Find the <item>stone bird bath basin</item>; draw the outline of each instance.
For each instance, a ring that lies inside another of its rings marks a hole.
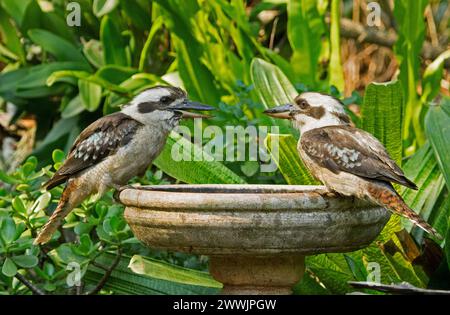
[[[131,188],[124,189],[120,194],[119,198],[126,207],[125,217],[136,237],[148,247],[206,255],[210,256],[210,272],[213,277],[224,284],[222,294],[289,294],[293,285],[301,279],[304,271],[304,256],[329,252],[346,252],[356,250],[369,245],[380,232],[390,217],[389,213],[384,209],[359,200],[337,196],[328,192],[324,186],[262,185],[163,185]]]

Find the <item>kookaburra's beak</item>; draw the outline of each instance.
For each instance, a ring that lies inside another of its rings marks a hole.
[[[182,118],[210,118],[213,116],[197,113],[192,113],[188,111],[191,110],[210,111],[215,109],[214,107],[197,102],[188,100],[185,100],[185,101],[179,104],[169,107],[170,111],[171,110],[177,111],[182,113]]]
[[[287,105],[282,105],[272,108],[265,110],[264,113],[269,116],[277,118],[286,119],[292,119],[293,105],[289,104],[285,104]]]

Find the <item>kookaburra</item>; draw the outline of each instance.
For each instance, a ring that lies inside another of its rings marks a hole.
[[[47,243],[66,215],[86,198],[93,194],[103,195],[110,188],[118,189],[133,177],[139,175],[143,175],[151,163],[161,152],[172,129],[177,126],[181,118],[208,117],[201,114],[187,112],[190,110],[212,110],[213,107],[189,101],[185,92],[179,88],[166,86],[158,86],[143,91],[136,96],[118,112],[103,117],[94,122],[84,129],[75,141],[64,163],[44,186],[48,190],[67,181],[67,183],[57,207],[34,241],[35,244]]]
[[[372,135],[351,125],[351,121],[342,104],[338,99],[325,94],[310,92],[300,94],[296,97],[293,104],[282,105],[266,110],[265,113],[273,117],[292,120],[295,128],[299,129],[301,134],[297,149],[305,165],[309,169],[313,176],[323,183],[330,191],[346,196],[351,196],[371,201],[397,214],[405,217],[427,232],[441,238],[437,231],[426,222],[417,214],[409,208],[392,186],[391,182],[403,185],[412,189],[417,189],[416,185],[406,177],[400,168],[390,157],[383,145]]]

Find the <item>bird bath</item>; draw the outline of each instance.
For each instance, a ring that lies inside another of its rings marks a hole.
[[[391,215],[386,210],[363,201],[346,198],[329,193],[324,186],[244,185],[159,185],[123,189],[119,197],[126,207],[125,217],[136,237],[149,247],[161,249],[206,255],[210,256],[210,273],[217,280],[224,284],[222,294],[290,294],[292,286],[300,280],[304,271],[304,256],[330,252],[345,252],[357,250],[370,244],[380,232]]]

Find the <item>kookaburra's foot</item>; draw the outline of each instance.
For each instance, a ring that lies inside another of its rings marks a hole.
[[[121,203],[120,198],[120,194],[123,190],[127,189],[131,189],[135,188],[131,185],[126,185],[122,186],[118,185],[113,186],[113,187],[115,190],[113,194],[113,196],[114,200],[118,203]]]

